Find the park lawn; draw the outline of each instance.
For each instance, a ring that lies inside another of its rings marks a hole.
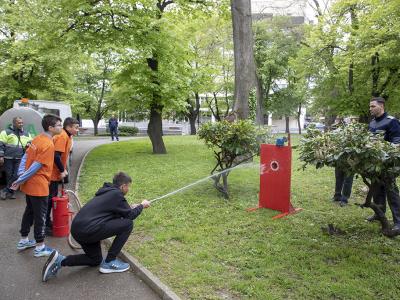
[[[371,214],[372,210],[362,209],[352,204],[363,200],[360,180],[355,183],[350,205],[342,208],[330,201],[333,191],[334,182],[333,169],[317,169],[310,167],[303,171],[294,150],[292,181],[292,204],[305,210],[295,215],[276,220],[270,218],[278,213],[265,209],[247,213],[246,208],[258,206],[259,169],[256,161],[252,167],[233,170],[229,176],[231,199],[225,202],[209,180],[185,191],[161,200],[145,211],[135,222],[134,232],[125,248],[142,263],[184,299],[394,299],[400,297],[400,239],[390,239],[380,235],[378,224],[365,223],[364,218]],[[127,171],[134,179],[132,191],[127,197],[131,203],[158,197],[209,175],[214,163],[212,154],[197,137],[184,136],[180,137],[163,137],[169,154],[153,156],[149,139],[140,139],[101,146],[92,151],[86,159],[80,178],[80,197],[84,202],[91,198],[103,181],[110,181],[113,174],[119,170]],[[329,236],[320,229],[332,223],[346,232],[342,235]]]

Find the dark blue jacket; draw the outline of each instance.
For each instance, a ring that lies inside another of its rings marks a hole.
[[[383,132],[384,134],[384,139],[389,142],[396,144],[400,144],[400,125],[399,120],[391,116],[390,116],[386,113],[383,114],[383,115],[379,117],[372,120],[369,124],[369,131],[376,133]]]
[[[71,232],[77,236],[85,236],[96,233],[99,230],[110,220],[123,218],[133,220],[137,218],[141,213],[144,207],[140,204],[134,208],[131,208],[120,189],[116,186],[110,183],[104,183],[104,186],[98,190],[93,199],[92,199],[81,208],[73,220],[71,227]]]
[[[118,120],[115,118],[110,118],[109,121],[109,128],[112,129],[117,129],[118,127]]]

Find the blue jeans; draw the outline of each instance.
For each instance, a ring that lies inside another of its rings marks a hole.
[[[111,139],[114,140],[114,136],[118,142],[119,139],[118,134],[118,128],[113,128],[111,127],[110,129]]]
[[[347,202],[349,197],[350,197],[352,188],[353,180],[354,175],[346,176],[346,173],[336,167],[335,170],[335,191],[334,200],[337,201]]]

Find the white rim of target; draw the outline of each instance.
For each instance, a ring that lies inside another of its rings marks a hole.
[[[279,162],[275,160],[274,160],[270,162],[270,167],[272,171],[278,171],[280,167],[279,164]]]

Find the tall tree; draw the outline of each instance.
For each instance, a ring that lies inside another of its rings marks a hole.
[[[219,13],[205,14],[198,15],[194,21],[192,17],[182,24],[188,44],[189,51],[188,58],[188,72],[190,75],[190,80],[189,87],[190,93],[187,100],[188,104],[185,116],[189,119],[191,128],[191,134],[196,134],[196,129],[195,124],[199,114],[200,106],[200,95],[216,94],[230,100],[233,86],[231,82],[232,78],[232,30],[230,20],[223,14]],[[206,96],[206,100],[210,97]],[[214,111],[212,105],[211,109]]]
[[[251,0],[231,0],[231,7],[233,31],[234,52],[235,70],[235,85],[234,102],[235,100],[234,110],[240,119],[246,119],[249,115],[249,95],[252,88],[255,87],[256,71],[254,60],[252,23],[251,4]]]
[[[24,4],[31,4],[36,8],[46,3],[47,7],[42,9],[46,14],[36,23],[53,32],[53,44],[63,44],[69,47],[75,46],[81,52],[90,52],[96,47],[114,43],[123,52],[136,53],[138,57],[143,58],[142,62],[147,68],[144,73],[144,77],[151,78],[147,89],[152,91],[145,99],[150,102],[149,109],[149,120],[148,131],[152,144],[154,153],[165,153],[166,149],[162,137],[162,113],[166,103],[171,103],[173,99],[163,99],[166,94],[171,95],[172,91],[165,93],[168,88],[167,81],[162,82],[167,76],[163,72],[167,69],[164,63],[175,57],[173,40],[168,46],[167,37],[173,37],[173,33],[168,34],[169,30],[173,25],[166,16],[173,15],[181,9],[185,9],[189,12],[199,6],[207,4],[207,0],[201,1],[150,0],[136,1],[128,1],[124,0],[108,1],[49,0],[45,3],[30,1]],[[138,59],[134,59],[133,65],[137,64]],[[174,64],[168,64],[169,68]],[[175,66],[171,69],[176,71]]]
[[[302,59],[304,68],[307,69],[314,83],[313,94],[315,101],[314,107],[322,111],[328,108],[332,114],[354,114],[362,116],[365,121],[368,114],[368,103],[371,95],[380,95],[388,99],[388,106],[391,110],[400,111],[399,102],[389,100],[399,95],[398,81],[399,82],[400,59],[394,54],[400,51],[396,35],[400,22],[400,13],[397,1],[393,0],[386,1],[370,0],[363,1],[341,0],[335,2],[328,15],[324,13],[320,16],[318,25],[312,28],[309,36],[302,49]]]
[[[0,95],[1,105],[0,109],[4,110],[11,107],[14,100],[22,97],[35,98],[44,97],[48,99],[59,100],[66,100],[70,95],[73,79],[72,75],[68,67],[72,54],[64,49],[59,43],[53,43],[54,31],[46,31],[43,27],[39,25],[39,20],[46,15],[43,9],[43,3],[34,3],[28,2],[24,4],[18,1],[2,1],[0,3]]]
[[[114,108],[116,104],[116,101],[112,101],[112,94],[111,87],[114,74],[117,68],[117,62],[118,58],[111,46],[110,49],[84,55],[74,68],[76,79],[76,94],[73,103],[74,110],[81,112],[83,117],[88,117],[93,121],[94,127],[94,135],[98,135],[98,125],[108,111]]]

